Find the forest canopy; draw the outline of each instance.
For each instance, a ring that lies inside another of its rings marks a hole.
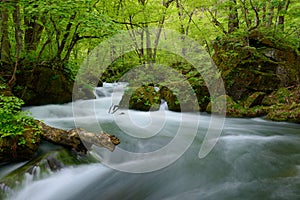
[[[211,47],[211,41],[218,37],[230,34],[244,34],[256,28],[280,40],[288,40],[290,44],[299,47],[300,3],[296,0],[228,0],[224,1],[218,0],[206,0],[202,1],[188,0],[123,0],[113,1],[91,0],[68,0],[64,1],[54,0],[33,1],[23,0],[2,0],[0,5],[1,15],[0,33],[1,41],[1,65],[6,73],[1,75],[8,78],[19,70],[48,63],[60,69],[67,68],[76,68],[93,48],[102,41],[121,30],[130,30],[140,27],[146,32],[148,27],[162,27],[172,29],[189,36],[206,46],[209,51],[213,51]],[[134,37],[141,37],[145,33],[143,33]],[[142,56],[141,52],[137,52],[137,56]]]

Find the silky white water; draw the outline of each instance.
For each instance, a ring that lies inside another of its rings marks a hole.
[[[15,200],[101,200],[139,200],[143,199],[152,200],[163,199],[167,200],[230,199],[300,199],[300,125],[288,123],[278,123],[266,121],[260,118],[248,119],[226,119],[221,136],[211,152],[205,158],[199,159],[198,154],[212,116],[202,113],[198,115],[191,113],[177,113],[166,110],[166,105],[162,103],[160,111],[150,112],[129,111],[119,110],[113,114],[108,113],[110,106],[117,103],[121,94],[114,90],[112,85],[97,89],[98,99],[75,102],[77,108],[81,113],[79,126],[91,131],[98,131],[99,127],[109,133],[118,136],[121,141],[120,148],[133,152],[144,152],[155,151],[170,143],[180,126],[185,129],[187,137],[182,140],[188,140],[190,130],[194,124],[193,120],[199,120],[199,125],[196,136],[192,144],[180,158],[165,168],[156,171],[145,173],[127,173],[112,169],[100,163],[68,167],[40,179],[29,181],[16,191],[8,198]],[[63,105],[50,105],[26,108],[37,118],[43,120],[47,124],[61,128],[68,129],[75,127],[72,107],[72,103]],[[126,165],[126,158],[122,158],[122,164]],[[96,115],[97,123],[93,122]]]

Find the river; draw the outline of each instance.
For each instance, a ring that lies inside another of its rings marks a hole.
[[[271,199],[282,199],[293,200],[300,199],[300,124],[270,122],[260,118],[244,119],[226,118],[222,133],[212,151],[206,156],[200,159],[198,155],[211,119],[210,115],[202,113],[176,113],[167,110],[167,105],[163,102],[160,110],[152,112],[126,111],[118,110],[115,114],[108,113],[109,108],[114,102],[112,96],[113,90],[109,84],[104,90],[100,88],[96,91],[98,98],[94,100],[88,100],[75,102],[82,115],[79,125],[91,131],[99,129],[99,124],[106,132],[117,135],[122,140],[118,148],[128,151],[144,153],[158,150],[170,143],[181,126],[187,135],[194,131],[195,119],[199,120],[195,137],[179,158],[169,164],[158,169],[145,171],[145,173],[129,172],[125,170],[112,169],[109,164],[96,163],[70,166],[36,180],[27,181],[22,188],[14,192],[9,199],[18,200],[114,200],[120,199],[125,200],[194,200]],[[52,126],[66,129],[75,128],[74,115],[71,103],[62,105],[49,105],[26,108],[31,111],[33,116]],[[123,158],[122,163],[127,165],[127,158]],[[149,166],[152,166],[152,160],[148,160]],[[161,154],[161,159],[168,155]],[[97,121],[91,120],[96,117]]]

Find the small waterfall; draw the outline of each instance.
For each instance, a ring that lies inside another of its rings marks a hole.
[[[99,87],[94,89],[94,93],[97,99],[98,98],[105,97],[109,97],[111,94],[107,89],[102,87]]]
[[[120,82],[108,83],[104,82],[102,87],[98,87],[94,88],[94,94],[98,99],[104,97],[111,97],[112,94],[118,92],[123,92],[123,88],[128,84],[126,83]]]
[[[168,106],[167,102],[163,99],[161,99],[161,102],[159,110],[168,110]]]

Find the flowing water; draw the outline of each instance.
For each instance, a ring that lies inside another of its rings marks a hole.
[[[199,118],[199,126],[197,130],[197,135],[188,149],[177,161],[162,169],[146,173],[128,173],[112,169],[100,163],[86,164],[68,167],[37,180],[27,181],[20,190],[16,191],[9,199],[18,200],[107,200],[139,200],[143,199],[152,200],[194,200],[203,199],[207,200],[246,199],[282,199],[293,200],[300,199],[300,125],[288,123],[277,123],[264,120],[260,118],[248,119],[239,119],[227,118],[221,135],[213,150],[205,157],[199,160],[198,153],[206,132],[211,116],[202,113],[198,115],[191,113],[176,113],[168,111],[166,104],[162,103],[160,111],[142,112],[135,111],[125,112],[118,110],[113,114],[108,113],[110,106],[117,103],[119,96],[112,97],[112,92],[119,93],[112,89],[112,84],[105,87],[96,89],[97,99],[76,102],[77,109],[81,112],[80,125],[89,130],[97,130],[101,126],[106,132],[117,135],[121,141],[120,148],[133,152],[146,152],[158,150],[170,142],[181,125],[188,134],[190,130],[189,127],[194,125],[193,120]],[[63,105],[50,105],[28,108],[35,117],[53,126],[68,129],[75,127],[71,104]],[[99,123],[95,124],[90,115],[96,116]]]

